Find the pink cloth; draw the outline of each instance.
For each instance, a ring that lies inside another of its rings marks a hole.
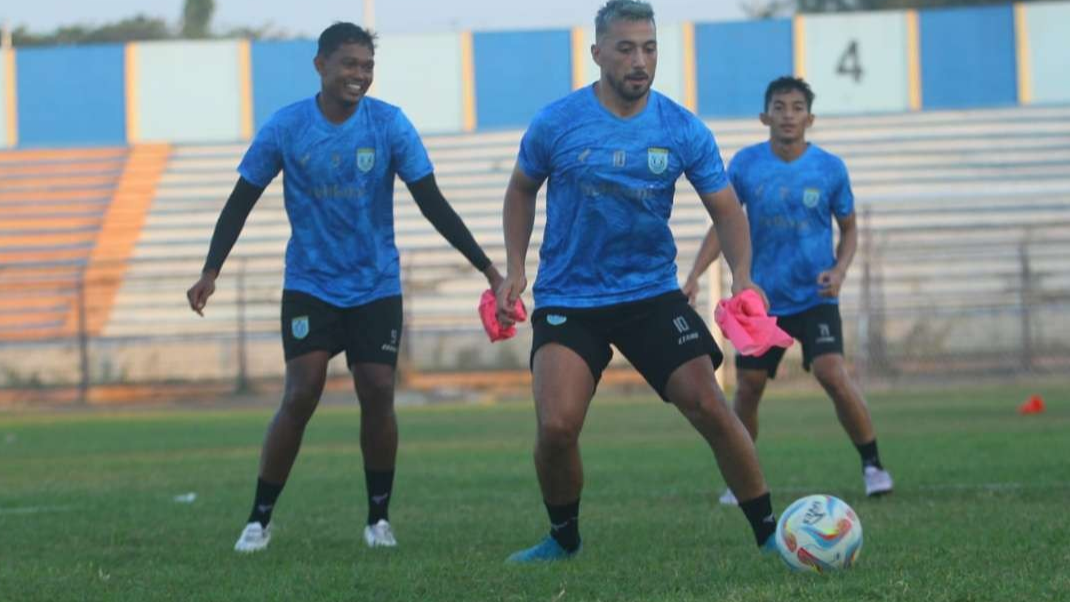
[[[509,339],[517,334],[515,324],[504,329],[500,324],[496,315],[496,307],[497,303],[495,294],[490,288],[481,294],[478,310],[484,328],[491,342]],[[520,315],[520,321],[526,320],[527,314],[522,301],[518,298],[516,302],[515,310]]]
[[[725,335],[741,354],[748,356],[760,356],[774,346],[788,348],[794,343],[793,338],[776,325],[776,318],[767,315],[762,299],[755,291],[748,289],[727,300],[720,300],[714,314],[715,321]]]

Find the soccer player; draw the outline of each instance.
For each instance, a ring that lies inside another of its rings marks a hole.
[[[713,134],[691,113],[650,88],[656,72],[658,49],[653,10],[646,1],[611,0],[598,11],[592,56],[602,72],[598,81],[547,106],[534,118],[522,140],[518,160],[504,198],[504,221],[508,273],[498,292],[498,319],[507,326],[518,318],[512,306],[527,285],[525,259],[533,227],[537,191],[549,179],[545,227],[534,297],[531,367],[538,428],[533,460],[550,523],[549,537],[509,557],[510,562],[535,562],[570,558],[580,550],[579,507],[584,475],[577,441],[600,376],[612,357],[611,344],[627,357],[664,401],[674,405],[710,445],[723,476],[742,497],[742,508],[759,546],[770,550],[775,523],[770,497],[751,438],[730,408],[714,377],[722,356],[706,326],[680,290],[675,263],[676,249],[668,223],[678,177],[685,173],[718,227],[734,274],[733,290],[758,289],[750,280],[750,237],[745,217],[727,179]]]
[[[398,430],[394,406],[395,372],[402,325],[402,294],[393,222],[393,190],[395,174],[405,182],[425,218],[496,287],[502,278],[438,188],[428,156],[415,129],[399,108],[365,95],[373,81],[375,36],[353,23],[335,23],[322,32],[313,64],[321,79],[320,93],[278,110],[258,133],[238,168],[240,177],[217,222],[202,275],[187,294],[191,309],[200,315],[214,290],[214,283],[254,204],[280,170],[285,172],[283,191],[292,234],[288,244],[281,315],[286,372],[284,397],[265,436],[252,512],[234,548],[241,553],[263,549],[270,541],[272,511],[297,456],[305,428],[321,397],[329,359],[344,349],[361,409],[361,443],[369,507],[363,538],[369,547],[397,545],[388,517],[398,443]]]
[[[846,371],[838,295],[857,247],[858,235],[853,196],[846,167],[840,158],[806,141],[806,130],[815,122],[811,109],[815,95],[804,80],[783,76],[767,86],[761,122],[770,128],[770,140],[740,150],[730,163],[729,176],[741,203],[746,207],[754,249],[753,278],[768,295],[771,315],[777,316],[778,325],[802,344],[803,368],[811,371],[833,401],[840,421],[860,454],[866,495],[874,496],[892,492],[893,479],[883,467],[878,452],[875,432],[865,401]],[[769,378],[774,378],[785,349],[776,347],[758,357],[736,356],[738,386],[733,407],[754,440],[758,435],[758,406]],[[683,289],[693,303],[698,291],[698,279],[721,251],[719,233],[710,228]],[[731,483],[720,501],[725,504],[736,504],[739,493]],[[841,232],[833,255],[833,217]]]

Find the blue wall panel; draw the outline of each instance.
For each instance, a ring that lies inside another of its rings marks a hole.
[[[1011,5],[978,8],[927,10],[919,12],[922,92],[922,104],[925,109],[963,108],[1014,104],[1017,100],[1017,84],[1013,12]]]
[[[251,47],[252,94],[254,117],[254,125],[257,131],[276,110],[299,100],[314,95],[320,90],[320,79],[314,68],[313,61],[317,51],[317,42],[312,40],[252,42]]]
[[[777,77],[793,73],[792,25],[790,20],[768,20],[762,21],[703,24],[695,26],[696,64],[699,114],[705,116],[756,116],[761,112],[765,89],[769,82]]]
[[[125,122],[124,57],[122,45],[110,45],[20,49],[17,54],[18,126],[20,145],[86,145],[126,143]]]
[[[524,127],[540,108],[570,92],[572,80],[571,61],[571,36],[569,30],[546,31],[475,33],[473,37],[477,124],[481,128]]]

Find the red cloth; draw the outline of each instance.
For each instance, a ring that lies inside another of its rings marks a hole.
[[[491,342],[495,342],[513,337],[516,333],[515,324],[504,329],[500,324],[496,315],[496,309],[497,303],[495,294],[490,288],[482,293],[478,307],[478,311],[484,328]],[[527,319],[526,309],[519,297],[516,302],[515,310],[519,315],[520,322]]]
[[[776,318],[767,315],[762,299],[755,291],[748,289],[727,300],[720,300],[714,314],[715,321],[725,335],[741,354],[748,356],[760,356],[774,346],[788,348],[794,343],[793,338],[776,325]]]
[[[1032,395],[1027,400],[1027,401],[1020,405],[1018,411],[1023,415],[1043,413],[1046,408],[1043,399],[1040,395]]]

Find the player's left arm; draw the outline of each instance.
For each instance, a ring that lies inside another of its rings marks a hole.
[[[768,301],[762,289],[751,280],[752,251],[749,224],[746,216],[732,186],[727,185],[717,191],[699,195],[713,221],[717,238],[720,242],[721,250],[733,274],[732,294],[736,295],[746,289],[752,289],[760,295],[768,309]]]
[[[818,277],[819,293],[822,297],[834,298],[839,296],[840,290],[850,265],[856,253],[858,242],[858,232],[856,215],[853,211],[845,216],[835,216],[840,231],[840,235],[836,250],[836,263],[831,269],[821,272]]]
[[[484,274],[491,289],[496,291],[503,278],[473,236],[461,218],[447,201],[438,186],[433,173],[407,185],[407,186],[422,214],[449,243],[464,255],[473,266]]]

